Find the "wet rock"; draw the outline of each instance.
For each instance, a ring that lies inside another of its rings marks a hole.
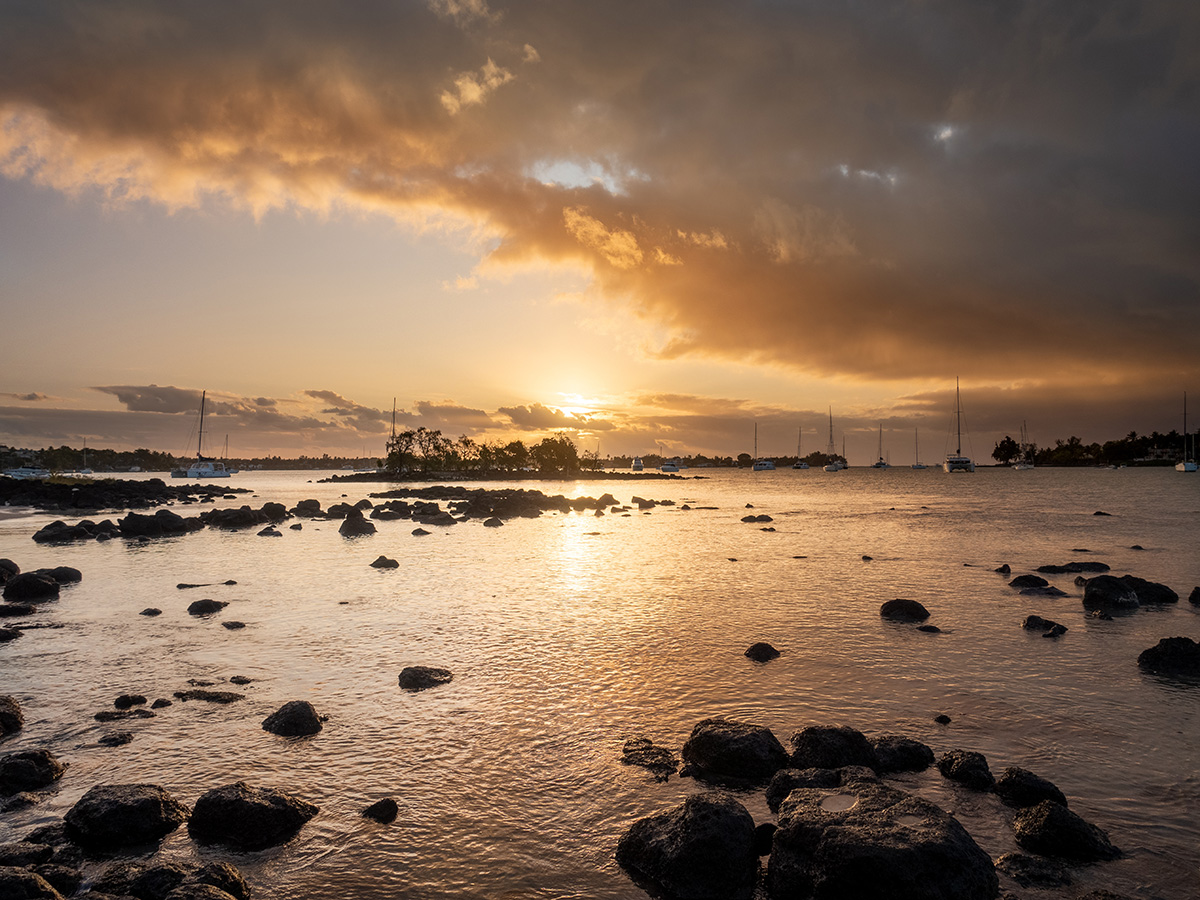
[[[12,867],[0,867],[0,896],[8,900],[62,900],[62,895],[48,882],[38,874],[27,869]]]
[[[773,775],[765,791],[765,798],[771,811],[777,813],[781,805],[795,789],[833,789],[858,781],[878,781],[875,772],[869,768],[861,766],[848,766],[846,767],[825,769],[821,768],[798,769],[794,768],[781,769]]]
[[[1048,619],[1035,615],[1027,616],[1022,625],[1025,630],[1041,631],[1043,637],[1057,637],[1063,635],[1068,630],[1067,627]]]
[[[1057,887],[1070,885],[1073,881],[1066,867],[1051,859],[1016,852],[1005,854],[995,861],[996,870],[1011,878],[1023,887]]]
[[[628,740],[623,744],[622,764],[639,766],[650,770],[657,781],[665,781],[678,770],[679,762],[674,753],[667,748],[655,746],[651,740],[643,737],[636,737]]]
[[[1055,639],[1066,633],[1068,629],[1061,624],[1055,623],[1042,634],[1042,638]]]
[[[160,900],[165,897],[184,880],[189,871],[182,866],[175,864],[161,864],[152,866],[133,862],[119,862],[109,866],[93,883],[92,890],[108,895],[137,897],[149,900]]]
[[[1015,577],[1009,582],[1009,586],[1015,588],[1020,589],[1046,587],[1049,583],[1046,579],[1036,575],[1028,574]]]
[[[397,569],[400,565],[398,561],[387,557],[381,554],[377,559],[370,564],[371,567],[382,569]]]
[[[1071,811],[1061,804],[1048,800],[1017,812],[1013,825],[1018,845],[1027,850],[1046,856],[1062,858],[1078,862],[1090,862],[1115,859],[1121,855],[1121,851],[1112,845],[1106,832]]]
[[[83,872],[75,867],[53,863],[40,863],[32,867],[33,871],[44,879],[56,890],[65,897],[70,897],[76,893],[83,881]]]
[[[898,598],[884,602],[880,608],[880,614],[882,618],[900,622],[920,622],[928,619],[930,615],[927,609],[920,602],[910,599]]]
[[[873,557],[869,555],[862,555],[861,559],[864,561],[872,561]]]
[[[19,792],[39,790],[60,779],[66,768],[53,753],[43,748],[20,751],[0,757],[0,796],[8,796]]]
[[[375,524],[364,516],[361,509],[351,507],[339,528],[339,532],[342,536],[351,538],[372,535],[378,532]]]
[[[756,855],[761,858],[770,854],[773,844],[773,838],[777,828],[776,824],[767,822],[758,824],[755,829],[754,840],[754,846]]]
[[[289,526],[289,530],[300,531],[304,529],[302,523],[295,523]]]
[[[404,668],[399,675],[399,687],[411,692],[421,691],[450,682],[454,675],[447,669],[423,666],[410,666]]]
[[[485,527],[494,528],[503,526],[504,522],[500,519],[494,516],[487,519],[482,523]]]
[[[273,526],[268,526],[257,532],[257,536],[268,537],[282,537],[282,533],[278,529]]]
[[[236,675],[229,679],[230,683],[237,685],[244,685],[252,683],[254,679],[240,675]]]
[[[23,711],[18,700],[10,695],[0,695],[0,735],[10,734],[20,730],[24,725]]]
[[[71,584],[80,583],[82,580],[82,573],[78,569],[67,566],[59,566],[51,568],[42,568],[35,570],[32,574],[44,575],[52,579],[61,586]]]
[[[898,735],[886,734],[868,739],[876,760],[876,770],[880,775],[908,771],[923,771],[935,763],[934,751],[925,744],[917,740]]]
[[[1118,579],[1128,586],[1135,594],[1140,604],[1152,604],[1175,603],[1179,600],[1178,594],[1172,589],[1164,584],[1153,582],[1131,575],[1125,575]]]
[[[389,824],[397,818],[398,812],[398,805],[394,799],[386,798],[373,803],[362,811],[362,816],[384,824]]]
[[[223,704],[235,702],[244,699],[245,695],[239,693],[227,691],[212,691],[204,689],[192,689],[190,690],[174,692],[173,696],[182,701],[198,700]]]
[[[1010,767],[1005,769],[995,784],[995,792],[1006,805],[1016,808],[1024,808],[1034,806],[1043,801],[1048,800],[1067,806],[1067,800],[1061,791],[1051,782],[1019,767]]]
[[[745,656],[757,662],[764,663],[779,657],[781,655],[779,651],[770,644],[763,642],[758,642],[751,645],[744,653]]]
[[[683,774],[692,774],[708,779],[756,782],[765,780],[788,763],[788,755],[774,734],[765,726],[713,717],[695,725],[680,754],[688,767]]]
[[[793,734],[789,740],[793,749],[790,758],[790,766],[797,769],[818,768],[834,769],[849,766],[863,766],[875,771],[879,763],[870,742],[862,733],[848,726],[810,726]]]
[[[108,733],[100,737],[97,742],[99,745],[112,748],[113,747],[123,746],[132,742],[134,738],[133,732],[123,731]]]
[[[221,844],[240,850],[258,850],[277,845],[290,839],[319,811],[319,807],[284,792],[269,788],[254,788],[241,781],[208,791],[197,800],[188,827],[190,835],[199,842]]]
[[[930,624],[926,624],[917,626],[917,630],[926,633],[941,633],[941,630],[938,626]]]
[[[798,789],[783,803],[767,869],[767,886],[772,897],[806,898],[815,897],[843,900],[854,898],[887,898],[891,900],[993,900],[1000,889],[991,860],[952,816],[925,799],[877,783],[855,782],[834,792]]]
[[[244,629],[246,626],[244,622],[233,620],[221,622],[223,627],[229,630],[237,630]]]
[[[1103,516],[1107,517],[1113,514],[1103,511],[1095,511],[1092,516]]]
[[[301,736],[314,734],[320,732],[327,717],[320,717],[309,701],[294,700],[286,703],[262,722],[262,729],[281,736]]]
[[[982,753],[955,749],[944,754],[937,762],[937,767],[944,777],[977,791],[989,791],[993,789],[995,780]]]
[[[322,509],[319,501],[315,499],[307,499],[299,502],[291,511],[292,514],[301,517],[310,518],[323,515]]]
[[[6,558],[0,558],[0,585],[5,584],[11,577],[20,573],[20,568],[13,560]]]
[[[48,845],[23,841],[4,844],[0,844],[0,867],[29,867],[49,861],[53,853],[53,848]]]
[[[162,614],[162,609],[150,607],[145,609],[140,612],[140,615],[148,617],[154,617]]]
[[[1100,562],[1073,562],[1063,565],[1047,565],[1039,566],[1036,571],[1045,574],[1058,574],[1092,572],[1097,573],[1102,573],[1110,571],[1110,566]],[[1079,552],[1089,552],[1087,551],[1075,551]]]
[[[951,717],[945,714],[940,714],[934,717],[934,721],[938,723],[938,724],[947,725],[951,723]]]
[[[681,900],[750,900],[754,890],[758,866],[754,822],[747,810],[730,795],[715,791],[689,796],[683,804],[669,811],[637,821],[623,835],[617,845],[616,860],[637,883],[645,883],[664,895]]]
[[[1004,564],[999,567],[993,571],[999,574],[1004,574],[1006,575],[1011,573],[1011,568],[1008,564]]]
[[[161,786],[150,784],[116,784],[94,786],[68,811],[64,818],[70,839],[83,846],[108,849],[157,841],[177,828],[187,819],[187,808]]]
[[[103,710],[95,714],[93,718],[97,721],[102,722],[111,722],[137,718],[150,718],[154,717],[154,713],[148,710],[142,709],[124,709],[122,710]]]
[[[410,533],[414,536],[426,536],[432,533],[422,528],[418,527]]]
[[[1066,592],[1052,585],[1045,586],[1026,588],[1019,591],[1020,596],[1031,596],[1058,597],[1067,596]]]
[[[1191,591],[1188,598],[1189,603],[1196,606],[1200,606],[1200,586],[1196,586]]]
[[[1136,609],[1140,604],[1136,591],[1123,580],[1114,576],[1101,575],[1089,579],[1084,586],[1083,604],[1086,609],[1096,609],[1117,610]]]
[[[147,704],[147,697],[137,694],[123,694],[114,699],[114,707],[119,710],[126,710],[136,706]]]
[[[12,575],[4,585],[3,592],[3,599],[18,602],[43,602],[57,598],[60,594],[60,585],[55,579],[48,575],[37,571]]]
[[[1103,889],[1096,889],[1083,894],[1076,898],[1076,900],[1135,900],[1132,897]]]
[[[0,605],[0,618],[11,618],[32,615],[37,612],[37,607],[29,603],[24,603],[2,602]]]
[[[195,601],[188,606],[187,611],[190,615],[197,616],[211,615],[219,611],[230,604],[225,601],[221,601],[208,598]]]
[[[1200,644],[1186,637],[1162,638],[1156,646],[1145,650],[1138,657],[1138,666],[1155,674],[1170,675],[1200,676]]]
[[[151,709],[159,709],[172,706],[173,702],[164,698],[157,698],[151,705]]]
[[[219,889],[237,900],[249,900],[251,894],[250,889],[240,871],[231,864],[223,862],[217,862],[204,865],[189,873],[184,882],[184,886],[197,885],[208,885]]]

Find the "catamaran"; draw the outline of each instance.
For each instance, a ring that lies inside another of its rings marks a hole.
[[[758,457],[757,436],[757,423],[755,423],[754,430],[754,460],[752,468],[753,471],[766,471],[775,470],[776,467],[774,461],[769,459],[761,459]]]
[[[1186,392],[1184,392],[1184,417],[1183,422],[1184,426],[1183,437],[1183,458],[1180,462],[1176,464],[1175,469],[1181,472],[1196,472],[1199,467],[1195,458],[1195,439],[1192,440],[1192,452],[1189,456],[1188,447],[1187,414]]]
[[[798,431],[797,454],[797,460],[791,468],[801,470],[806,470],[810,468],[809,464],[802,459],[801,452],[802,426]]]
[[[890,468],[890,464],[885,459],[883,455],[882,444],[882,425],[880,422],[879,431],[879,455],[878,460],[870,467],[878,469],[885,469]]]
[[[1011,465],[1014,470],[1030,470],[1035,467],[1032,458],[1031,450],[1027,436],[1026,423],[1023,421],[1021,428],[1020,450],[1018,460]]]
[[[923,470],[928,467],[920,462],[919,445],[919,437],[918,430],[914,428],[914,442],[915,450],[914,457],[915,461],[911,468],[915,470]]]
[[[231,473],[226,467],[223,461],[202,456],[202,446],[204,431],[204,421],[206,397],[206,391],[202,391],[199,420],[197,451],[196,459],[184,467],[177,468],[170,473],[172,477],[195,479],[206,478],[219,478],[230,477]]]
[[[958,380],[956,377],[956,407],[955,411],[957,442],[955,454],[947,454],[943,465],[944,471],[948,473],[959,472],[975,472],[975,465],[970,458],[962,454],[961,441],[962,428],[961,423],[962,414]]]

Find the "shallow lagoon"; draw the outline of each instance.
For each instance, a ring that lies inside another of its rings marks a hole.
[[[994,772],[1018,764],[1056,782],[1078,813],[1104,828],[1127,855],[1117,862],[1074,870],[1076,886],[1059,892],[1019,889],[1022,898],[1068,896],[1101,886],[1141,898],[1194,897],[1200,865],[1200,687],[1144,675],[1135,664],[1139,652],[1169,635],[1200,637],[1200,614],[1185,598],[1200,581],[1200,478],[1167,470],[981,470],[970,476],[898,469],[839,472],[690,470],[680,480],[524,484],[554,494],[670,499],[679,504],[627,515],[550,514],[492,529],[472,521],[414,538],[410,521],[379,522],[376,536],[344,540],[333,522],[311,522],[278,538],[212,531],[140,544],[121,541],[45,548],[29,538],[51,515],[0,518],[0,553],[27,568],[71,564],[85,576],[33,620],[64,627],[33,630],[0,649],[0,691],[20,698],[28,723],[1,751],[47,746],[71,766],[56,791],[34,807],[0,815],[0,842],[58,818],[94,783],[160,782],[189,804],[210,787],[240,779],[291,791],[323,809],[292,843],[263,853],[242,855],[198,849],[182,830],[166,839],[160,857],[229,859],[242,869],[260,898],[534,897],[627,898],[642,896],[611,859],[617,839],[632,820],[675,804],[699,786],[688,778],[656,783],[645,771],[620,764],[622,742],[638,734],[678,750],[697,720],[718,715],[766,723],[782,741],[806,724],[838,724],[915,736],[939,753],[957,747],[984,752]],[[1068,597],[1021,598],[993,568],[1007,562],[1017,575],[1044,564],[1086,559],[1172,586],[1182,602],[1106,622],[1085,617],[1073,575],[1048,576]],[[965,793],[933,771],[892,780],[952,810],[993,858],[1015,848],[1005,810],[994,797]],[[193,678],[223,683],[236,674],[252,678],[245,701],[229,706],[177,702],[153,719],[104,726],[92,717],[125,691],[168,698]],[[230,482],[256,492],[225,504],[357,500],[387,484],[316,484],[314,473],[244,473]],[[261,719],[290,699],[307,699],[331,719],[316,737],[284,739],[261,731]],[[881,622],[878,605],[894,596],[921,600],[942,635]],[[453,683],[415,695],[398,689],[397,674],[409,664],[441,665],[455,672]],[[401,816],[389,827],[360,818],[361,809],[385,795],[397,798]],[[1020,629],[1033,612],[1070,628],[1057,642]],[[194,619],[185,607],[200,596],[231,601],[216,617]],[[785,652],[765,666],[745,659],[743,649],[763,639]],[[96,739],[117,727],[135,732],[131,745],[104,749]],[[740,521],[748,504],[773,518],[774,533]],[[741,798],[758,822],[772,819],[760,792]],[[176,583],[227,580],[238,585],[179,591]],[[397,571],[368,566],[381,553],[401,561]],[[157,619],[137,615],[149,605],[165,610]]]

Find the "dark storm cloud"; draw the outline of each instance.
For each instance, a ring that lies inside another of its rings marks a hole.
[[[981,381],[1079,387],[1139,386],[1144,395],[1198,376],[1195,339],[1200,321],[1200,5],[1122,0],[831,3],[487,4],[481,0],[335,5],[262,2],[92,5],[42,0],[6,5],[0,30],[0,164],[5,172],[69,190],[96,184],[115,197],[150,197],[176,207],[213,193],[255,210],[356,204],[409,217],[445,211],[477,222],[496,237],[493,261],[572,260],[591,268],[602,294],[666,330],[658,356],[735,359],[871,381],[960,374]],[[566,161],[605,176],[590,187],[546,183],[532,174]]]

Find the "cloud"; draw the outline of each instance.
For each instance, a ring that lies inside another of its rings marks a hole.
[[[152,384],[147,386],[122,385],[118,386],[96,386],[93,390],[112,395],[129,410],[140,412],[175,413],[198,413],[201,402],[201,391]]]
[[[47,395],[36,392],[31,392],[23,394],[4,392],[0,392],[0,397],[31,403],[44,402],[55,399]]]
[[[542,431],[552,429],[565,429],[594,432],[610,430],[614,427],[612,423],[598,417],[573,414],[539,403],[510,407],[501,407],[498,412],[508,417],[516,428],[531,431]]]
[[[492,419],[484,410],[471,408],[452,403],[436,403],[429,401],[416,401],[415,408],[420,424],[432,429],[476,432],[495,425]]]
[[[1067,386],[1092,373],[1103,386],[1137,382],[1144,394],[1200,377],[1193,336],[1200,331],[1200,136],[1193,101],[1200,80],[1200,9],[1193,4],[1031,3],[728,4],[699,0],[681,11],[673,5],[506,3],[501,16],[481,0],[432,0],[426,5],[368,1],[352,16],[336,5],[251,2],[104,7],[46,0],[0,13],[0,172],[70,192],[100,190],[114,205],[144,198],[176,208],[219,202],[252,211],[348,208],[387,212],[404,221],[460,220],[488,235],[488,267],[546,261],[584,266],[599,297],[662,330],[658,357],[717,359],[865,381],[965,377],[1000,385],[1026,373]],[[601,169],[611,177],[585,186],[532,178],[546,159]]]

